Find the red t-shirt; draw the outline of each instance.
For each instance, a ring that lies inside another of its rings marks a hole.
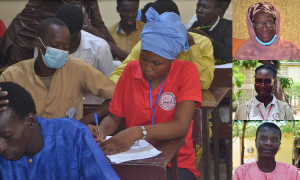
[[[150,93],[150,88],[149,83],[145,80],[140,66],[139,61],[133,61],[128,63],[123,72],[118,82],[111,102],[110,103],[109,111],[113,114],[120,117],[125,118],[127,128],[135,126],[144,126],[151,125]],[[202,99],[202,95],[199,74],[196,65],[190,62],[186,61],[175,60],[171,67],[164,83],[159,101],[157,104],[154,117],[154,124],[162,123],[174,120],[177,103],[187,100],[192,100],[197,102],[197,108],[201,107]],[[200,174],[196,167],[196,159],[193,147],[192,134],[193,125],[192,121],[185,139],[185,145],[180,148],[178,152],[178,167],[188,169],[194,173],[197,178]],[[161,85],[160,85],[152,92],[152,104],[154,108]]]
[[[0,20],[0,38],[2,39],[4,34],[6,30],[6,29],[5,25],[1,19]]]

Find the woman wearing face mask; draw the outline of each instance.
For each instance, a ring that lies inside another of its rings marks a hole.
[[[290,106],[286,103],[276,99],[276,98],[272,93],[273,84],[277,74],[275,68],[269,65],[262,65],[255,69],[255,77],[254,86],[257,94],[254,98],[249,100],[245,103],[241,104],[237,109],[234,120],[295,120],[291,110]]]
[[[118,133],[108,140],[104,141],[100,146],[104,153],[109,155],[119,153],[128,150],[136,140],[143,139],[149,141],[164,141],[184,137],[186,144],[179,149],[178,154],[179,179],[183,179],[196,180],[200,174],[196,167],[196,159],[192,139],[192,119],[195,108],[201,106],[202,98],[200,80],[196,66],[192,63],[187,61],[181,61],[175,59],[182,50],[187,51],[189,47],[186,27],[180,22],[180,18],[176,13],[168,12],[159,15],[152,7],[146,12],[147,22],[140,36],[141,40],[141,51],[139,61],[133,61],[128,64],[124,70],[117,84],[115,92],[109,108],[110,114],[100,123],[101,138],[105,138],[105,136],[112,135],[116,133],[122,121],[126,121],[127,129]],[[94,126],[89,127],[96,137],[97,130]],[[172,178],[170,168],[167,168],[168,178]]]
[[[258,161],[247,164],[240,166],[236,169],[234,173],[233,180],[300,180],[300,175],[299,177],[298,169],[293,165],[275,161],[275,156],[279,150],[281,143],[281,136],[282,136],[280,128],[274,123],[266,122],[258,127],[256,133],[255,146],[257,149],[258,157]]]
[[[239,48],[232,59],[237,60],[296,60],[300,59],[300,50],[299,46],[292,42],[284,39],[280,38],[280,27],[281,19],[279,11],[275,6],[267,2],[261,2],[253,5],[249,7],[246,17],[247,21],[247,25],[250,36]]]

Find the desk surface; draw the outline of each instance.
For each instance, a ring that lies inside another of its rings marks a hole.
[[[129,161],[118,164],[112,163],[111,164],[113,168],[122,180],[130,180],[135,179],[137,180],[141,179],[145,180],[150,179],[157,179],[159,176],[159,179],[166,179],[166,167],[177,153],[180,147],[185,144],[184,138],[180,138],[174,140],[161,142],[157,143],[154,147],[161,151],[162,151],[162,153],[156,157],[140,160]]]
[[[211,87],[210,89],[206,90],[202,90],[202,106],[199,108],[204,109],[214,109],[219,105],[222,100],[227,94],[229,92],[230,88],[226,87]]]

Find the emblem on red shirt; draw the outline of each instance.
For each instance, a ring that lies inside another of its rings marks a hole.
[[[174,94],[170,92],[166,92],[162,94],[159,100],[159,104],[162,109],[168,111],[172,110],[175,106],[176,104],[176,99]]]
[[[279,113],[273,113],[273,115],[272,115],[274,120],[279,120],[280,118],[280,117]]]

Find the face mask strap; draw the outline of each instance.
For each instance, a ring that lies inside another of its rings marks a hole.
[[[42,44],[45,48],[46,49],[47,49],[40,37],[38,37]]]

